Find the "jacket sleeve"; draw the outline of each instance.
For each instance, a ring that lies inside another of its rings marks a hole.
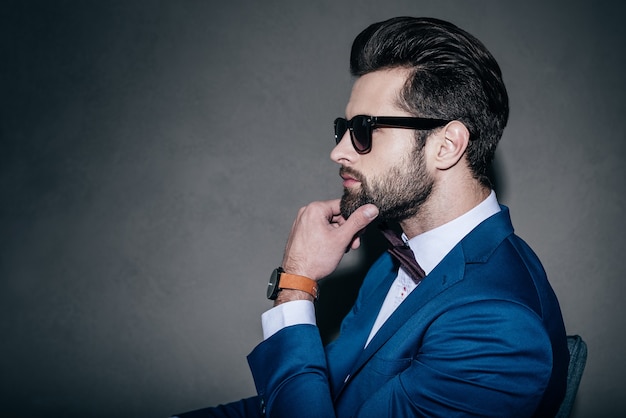
[[[211,407],[194,410],[172,416],[171,418],[261,418],[260,398],[256,397],[251,397],[239,401]]]
[[[335,416],[329,386],[325,354],[318,328],[313,325],[294,325],[283,329],[257,346],[247,358],[253,375],[258,395],[263,405],[262,413],[272,417],[331,418]]]
[[[385,349],[378,353],[355,374],[336,405],[332,403],[323,347],[316,326],[296,326],[286,328],[256,348],[248,357],[259,395],[266,406],[266,416],[277,417],[329,418],[335,416],[382,417],[525,416],[532,416],[549,381],[552,364],[552,356],[549,339],[540,319],[535,313],[525,307],[509,301],[490,301],[486,300],[460,306],[441,315],[429,326],[425,334],[413,342],[419,349],[409,358],[399,358],[385,358]],[[411,333],[407,330],[407,338],[411,339]]]

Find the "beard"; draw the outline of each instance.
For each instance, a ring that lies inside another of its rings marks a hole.
[[[426,170],[423,150],[416,149],[411,156],[379,177],[373,178],[369,181],[360,173],[348,167],[342,167],[340,173],[349,175],[361,183],[358,190],[345,188],[340,205],[341,214],[346,219],[358,208],[365,204],[371,203],[377,206],[379,210],[379,219],[392,222],[400,222],[417,214],[420,208],[431,194],[434,184],[434,179]]]

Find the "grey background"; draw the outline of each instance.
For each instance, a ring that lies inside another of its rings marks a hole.
[[[624,14],[618,2],[404,1],[134,1],[2,1],[0,10],[0,415],[10,417],[156,417],[252,395],[255,389],[244,357],[261,339],[260,314],[272,305],[264,298],[267,276],[280,262],[286,238],[297,209],[311,200],[334,198],[342,193],[337,168],[327,157],[333,145],[331,121],[343,112],[351,84],[347,66],[350,42],[367,24],[396,15],[426,15],[450,20],[479,37],[499,60],[510,94],[512,116],[497,155],[498,196],[510,208],[517,232],[540,254],[562,307],[568,332],[584,336],[590,353],[574,416],[614,417],[626,414],[624,283],[624,113]],[[368,245],[345,259],[336,275],[324,283],[319,322],[325,339],[331,338],[357,287],[361,271],[378,251],[375,234],[368,233]]]

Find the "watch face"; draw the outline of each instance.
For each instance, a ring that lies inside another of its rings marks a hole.
[[[279,269],[275,269],[272,273],[272,274],[269,280],[267,291],[267,298],[273,300],[277,298],[278,293],[279,273]]]

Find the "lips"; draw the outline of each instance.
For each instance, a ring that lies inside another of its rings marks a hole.
[[[343,187],[348,188],[355,187],[361,183],[361,178],[360,174],[353,170],[349,168],[342,167],[340,170],[340,176],[343,180]]]

